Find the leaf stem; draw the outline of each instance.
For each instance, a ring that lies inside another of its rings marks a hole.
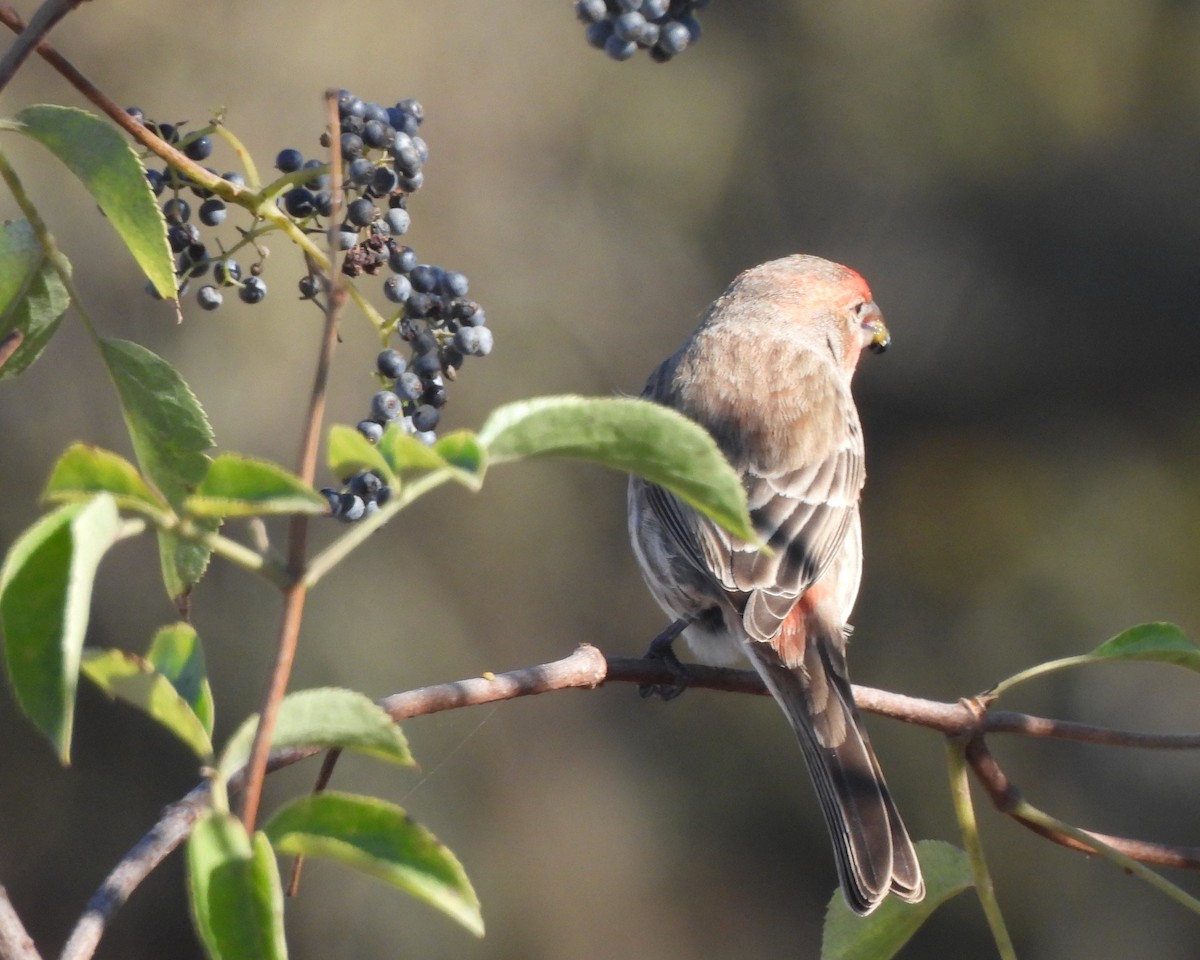
[[[952,800],[956,816],[974,877],[976,890],[1000,957],[1004,960],[1016,960],[1016,953],[1006,927],[995,892],[993,882],[987,865],[971,798],[967,770],[965,741],[947,737],[947,758]]]

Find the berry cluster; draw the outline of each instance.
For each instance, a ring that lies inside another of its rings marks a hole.
[[[428,149],[416,132],[424,117],[419,102],[408,100],[387,111],[344,91],[339,99],[341,146],[346,166],[346,219],[339,229],[339,246],[346,251],[341,270],[346,276],[383,276],[382,295],[395,309],[384,330],[408,348],[408,355],[389,346],[377,356],[376,371],[384,388],[373,396],[367,417],[358,423],[360,434],[376,444],[389,424],[432,445],[447,397],[446,382],[455,380],[467,356],[483,357],[492,351],[493,337],[482,306],[468,298],[469,282],[464,273],[419,261],[416,252],[395,239],[409,228],[407,197],[421,185]],[[349,522],[367,515],[384,503],[391,492],[375,474],[362,473],[346,479],[343,490],[325,489],[334,516]],[[314,277],[301,281],[301,296],[311,296],[318,290]]]
[[[192,279],[207,276],[211,270],[214,282],[201,286],[197,292],[197,302],[204,310],[214,310],[222,304],[225,291],[235,289],[242,302],[253,304],[261,302],[266,296],[266,283],[260,278],[263,256],[256,252],[255,262],[245,271],[237,260],[219,244],[215,253],[203,239],[200,227],[215,228],[224,224],[227,214],[226,203],[209,190],[169,167],[147,170],[147,178],[156,197],[167,196],[162,205],[162,211],[167,224],[167,239],[175,259],[178,295],[184,296]],[[182,124],[157,123],[147,120],[141,108],[130,107],[127,112],[167,142],[180,148],[191,159],[202,163],[213,151],[212,127],[185,135]],[[244,186],[244,178],[238,172],[225,172],[222,179]],[[158,296],[152,285],[147,285],[147,292]],[[199,201],[194,212],[189,197]],[[205,168],[215,175],[215,169]]]
[[[586,34],[588,44],[604,51],[611,58],[618,61],[628,60],[640,49],[648,50],[652,60],[665,63],[698,41],[701,35],[701,26],[694,13],[708,5],[709,0],[577,0],[575,7],[578,18],[587,25]]]

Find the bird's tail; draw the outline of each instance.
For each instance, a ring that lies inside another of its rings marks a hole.
[[[923,899],[925,888],[915,849],[892,799],[854,703],[841,643],[818,634],[808,636],[802,667],[787,667],[770,645],[747,640],[751,662],[786,715],[798,739],[833,842],[840,883],[847,902],[857,914],[870,914],[890,892],[911,903]]]

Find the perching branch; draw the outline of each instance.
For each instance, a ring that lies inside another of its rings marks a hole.
[[[1200,737],[1189,735],[1158,735],[1131,733],[1008,712],[990,711],[981,700],[944,703],[856,685],[853,694],[861,710],[938,731],[967,742],[966,758],[998,810],[1057,843],[1092,854],[1094,850],[1068,836],[1017,817],[1019,793],[988,749],[983,737],[990,733],[1013,733],[1027,737],[1064,739],[1108,745],[1171,749],[1200,746]],[[389,696],[379,703],[397,722],[428,714],[567,689],[592,689],[604,684],[675,685],[679,679],[662,661],[633,658],[606,658],[598,648],[584,643],[566,658],[532,667],[425,687]],[[62,955],[62,960],[89,960],[109,919],[148,873],[185,839],[208,801],[208,784],[202,784],[167,809],[154,827],[121,861],[93,897]],[[1158,844],[1088,832],[1090,836],[1140,862],[1200,870],[1200,848]],[[768,693],[756,674],[749,671],[688,664],[689,688],[764,695]],[[316,747],[272,752],[267,770],[276,770],[324,752]],[[243,788],[243,774],[236,774],[230,781],[231,793]]]
[[[33,941],[29,936],[11,903],[3,886],[0,886],[0,960],[42,960]]]

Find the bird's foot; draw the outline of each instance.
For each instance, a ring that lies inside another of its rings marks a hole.
[[[638,687],[638,694],[643,698],[657,696],[666,701],[676,698],[687,688],[689,677],[688,671],[674,652],[673,643],[688,625],[690,621],[681,618],[672,623],[669,627],[653,639],[643,659],[662,661],[674,677],[674,682],[667,684],[643,684]]]

